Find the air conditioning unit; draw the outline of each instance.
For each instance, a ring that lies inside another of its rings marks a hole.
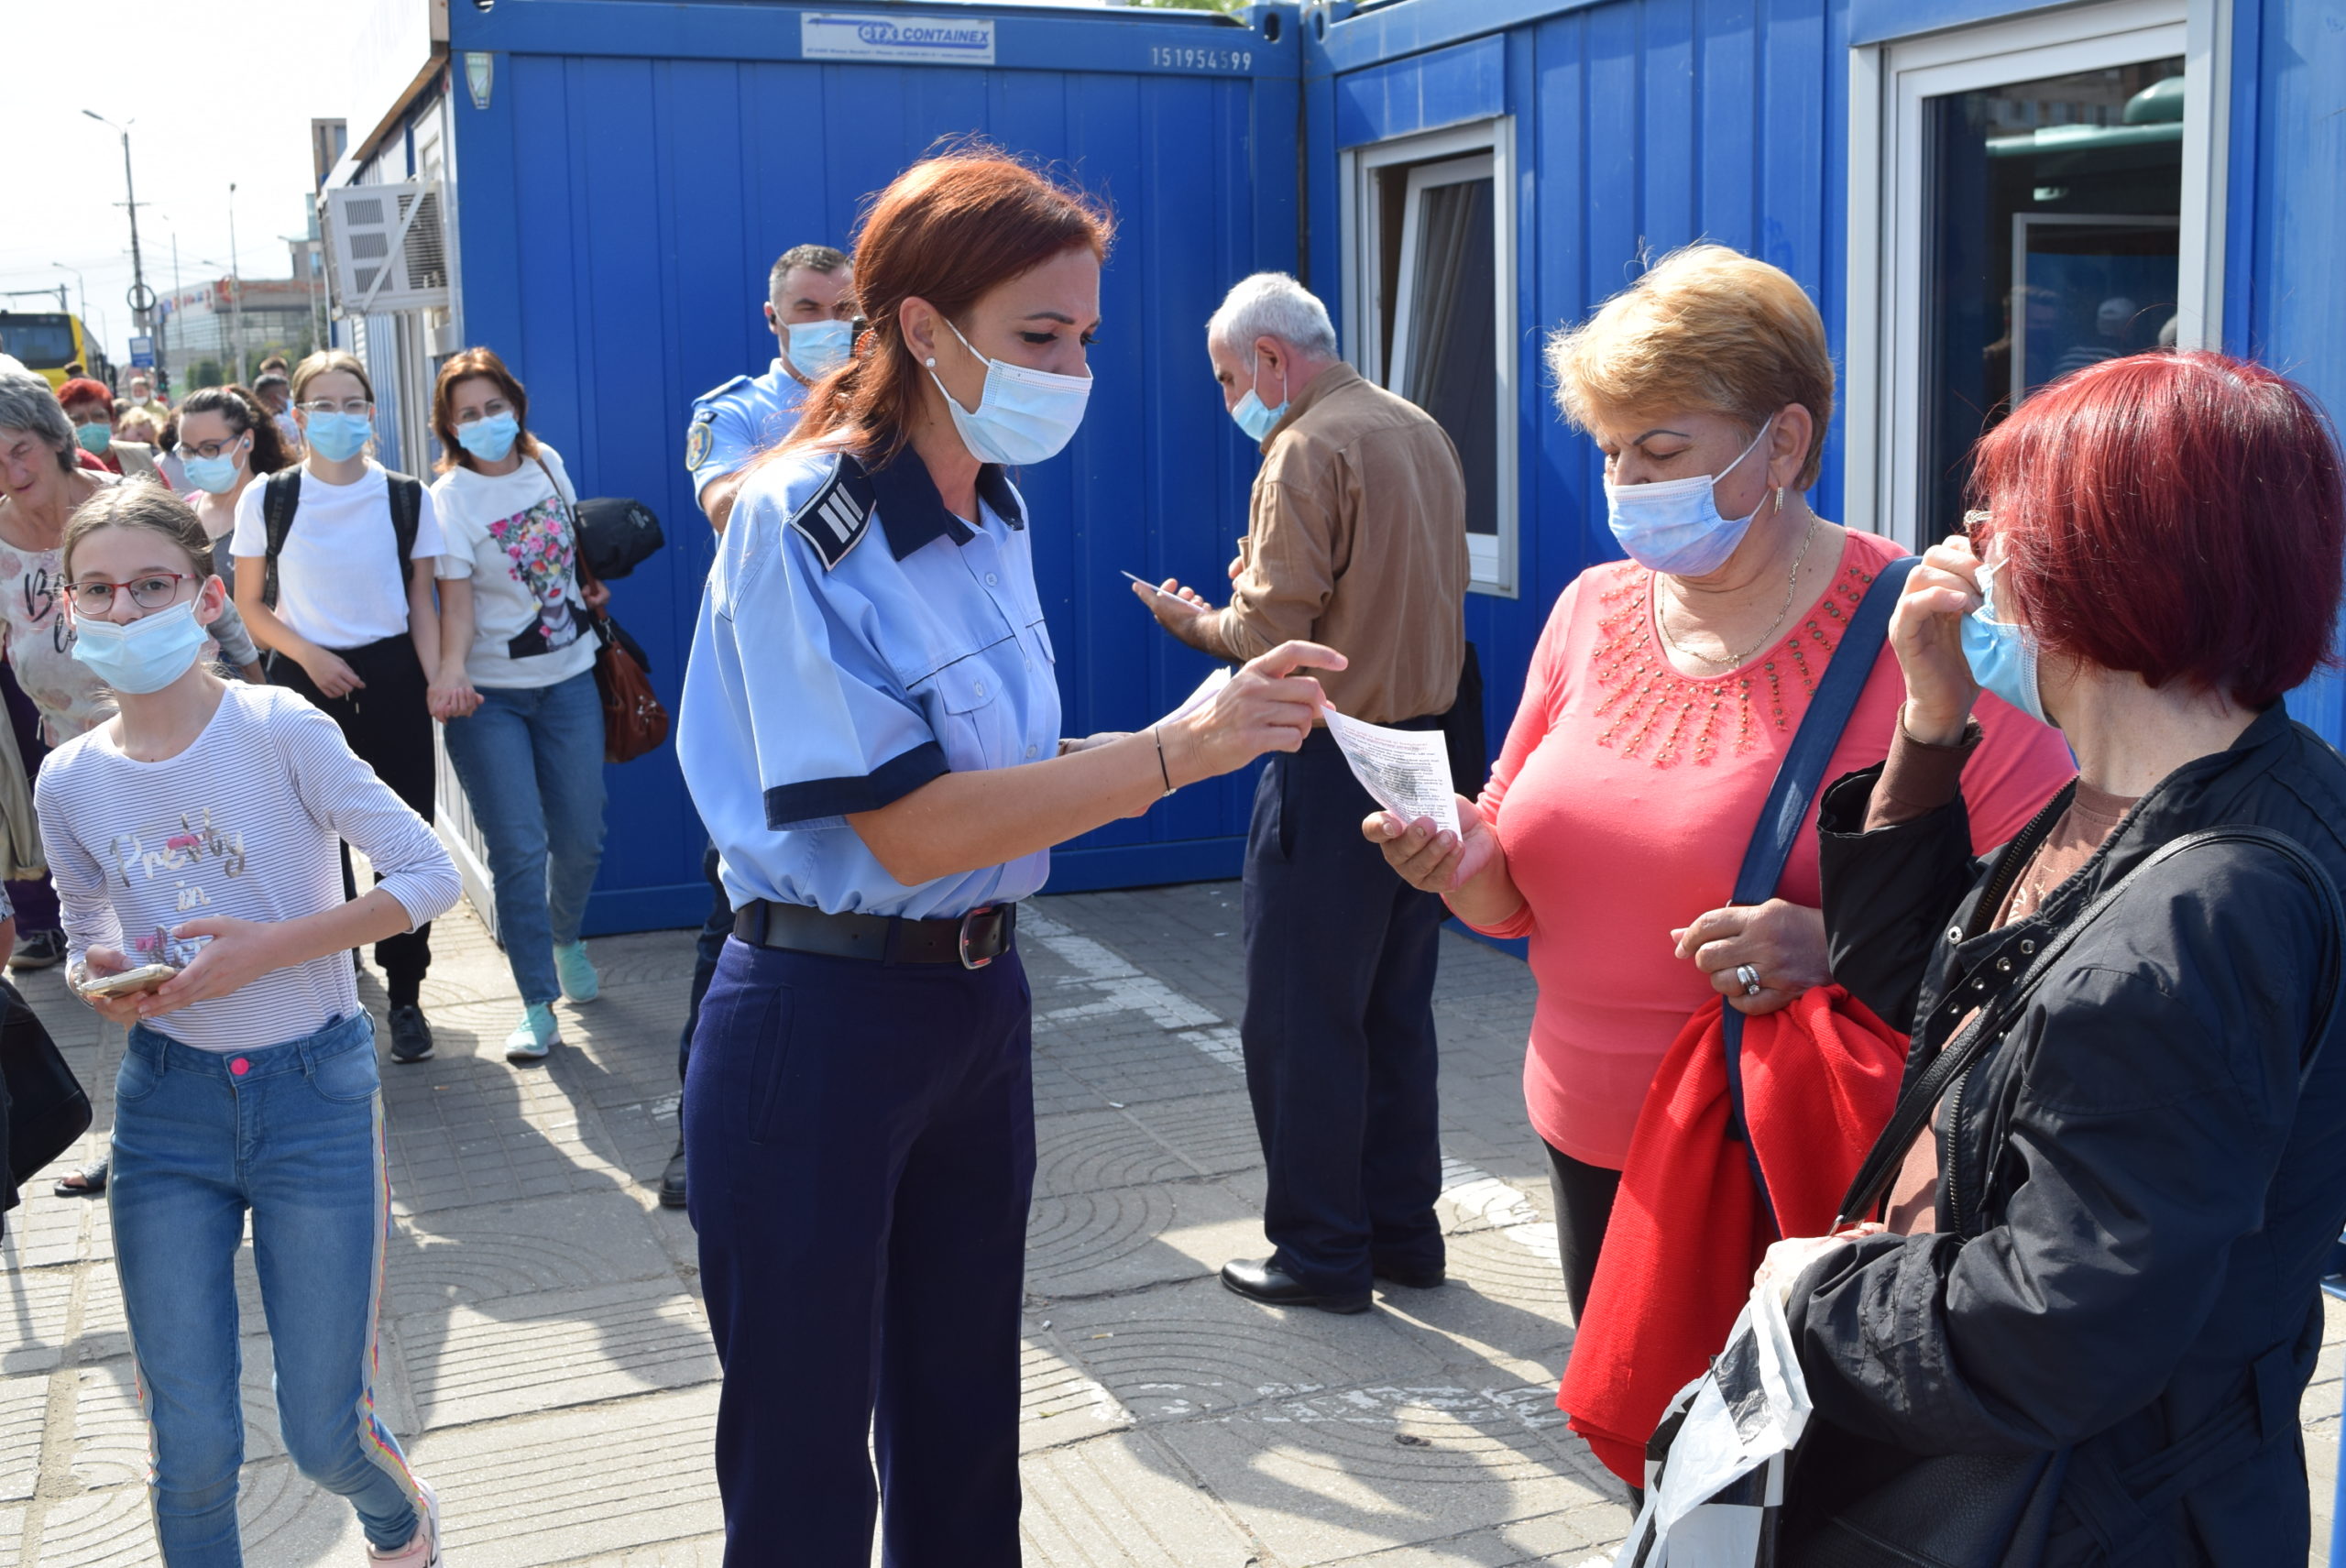
[[[437,182],[411,181],[329,188],[326,193],[326,225],[332,260],[336,315],[346,317],[427,308],[448,308],[451,302],[444,205]]]

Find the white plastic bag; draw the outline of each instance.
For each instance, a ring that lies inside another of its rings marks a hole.
[[[1646,1504],[1615,1561],[1615,1568],[1773,1568],[1786,1460],[1803,1431],[1812,1409],[1777,1289],[1765,1284],[1756,1287],[1712,1367],[1675,1397],[1649,1447]]]

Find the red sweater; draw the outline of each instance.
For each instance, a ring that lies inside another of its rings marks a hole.
[[[1688,1022],[1665,1057],[1639,1116],[1583,1321],[1577,1330],[1558,1401],[1606,1468],[1634,1486],[1643,1486],[1646,1444],[1668,1403],[1723,1346],[1769,1245],[1776,1241],[1750,1178],[1746,1146],[1727,1137],[1728,1106],[1720,1000],[1716,996]],[[1838,987],[1819,987],[1780,1012],[1746,1019],[1742,1056],[1747,1118],[1784,1235],[1824,1234],[1850,1180],[1894,1107],[1908,1042]]]

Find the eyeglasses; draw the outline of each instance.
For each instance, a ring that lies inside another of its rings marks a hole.
[[[501,399],[492,399],[480,408],[467,408],[454,414],[454,423],[460,427],[477,422],[483,419],[510,414],[514,411],[511,404]]]
[[[94,618],[110,612],[117,590],[127,590],[134,605],[148,611],[164,608],[175,601],[180,583],[194,580],[191,575],[175,573],[148,575],[121,584],[91,579],[70,586],[69,590],[76,613]]]
[[[337,402],[323,400],[302,402],[293,405],[299,411],[313,416],[339,413],[355,416],[366,416],[371,414],[374,406],[368,398],[352,398]]]
[[[174,454],[183,461],[191,457],[213,459],[236,448],[247,437],[244,432],[231,437],[192,444],[182,441],[174,447]]]

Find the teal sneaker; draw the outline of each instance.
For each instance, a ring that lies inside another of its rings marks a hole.
[[[562,993],[565,998],[576,1003],[595,1001],[599,993],[599,977],[587,954],[585,942],[581,940],[568,944],[557,944],[554,950]]]
[[[557,1022],[548,1003],[527,1004],[523,1019],[506,1038],[505,1054],[509,1062],[525,1063],[542,1061],[554,1047],[561,1043]]]

